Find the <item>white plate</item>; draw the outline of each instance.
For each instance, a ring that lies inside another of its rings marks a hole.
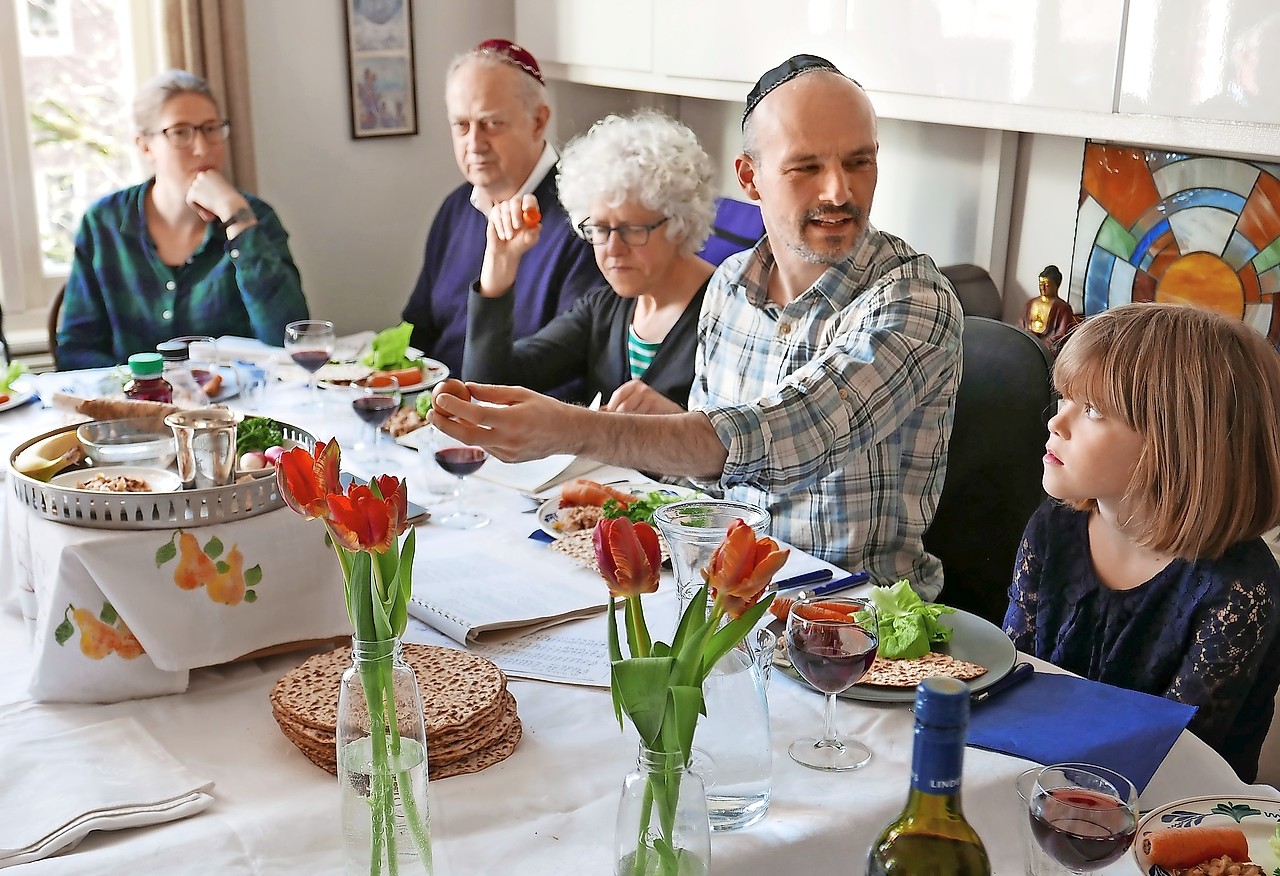
[[[1261,866],[1264,872],[1270,874],[1280,866],[1280,862],[1267,841],[1276,835],[1277,827],[1280,823],[1280,802],[1251,796],[1228,797],[1218,796],[1206,796],[1185,799],[1169,803],[1150,812],[1139,822],[1131,852],[1131,856],[1144,876],[1169,876],[1169,872],[1162,867],[1152,864],[1143,851],[1143,836],[1159,829],[1201,826],[1238,826],[1246,836],[1252,861]]]
[[[640,495],[646,495],[650,492],[657,491],[673,497],[690,498],[700,495],[695,490],[652,482],[616,482],[606,485],[620,491]],[[558,495],[544,501],[538,510],[537,515],[540,528],[553,538],[558,539],[567,533],[557,527],[563,511],[569,511],[559,507],[560,497]]]
[[[9,397],[7,401],[0,403],[0,412],[7,411],[25,404],[35,396],[35,392],[20,390],[15,387],[11,387],[8,393]]]
[[[422,360],[424,368],[424,379],[417,383],[400,387],[402,393],[407,394],[415,393],[430,389],[448,377],[450,372],[448,366],[443,363],[433,359],[424,357],[416,357]],[[350,384],[336,383],[322,379],[317,382],[320,387],[328,389],[345,389]],[[367,369],[365,373],[374,373],[371,369]]]
[[[144,481],[151,487],[151,493],[174,492],[182,488],[181,480],[175,472],[156,468],[120,465],[96,467],[61,473],[50,479],[49,483],[62,489],[107,496],[126,494],[95,490],[79,489],[76,485],[99,473],[115,476],[129,477]]]

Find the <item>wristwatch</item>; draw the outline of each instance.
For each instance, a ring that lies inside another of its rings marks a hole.
[[[235,224],[254,220],[256,216],[248,206],[244,206],[237,210],[229,217],[220,223],[221,227],[224,231]]]

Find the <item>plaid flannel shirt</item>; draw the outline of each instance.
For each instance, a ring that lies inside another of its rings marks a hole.
[[[907,578],[924,599],[935,599],[942,586],[941,562],[924,551],[920,538],[933,517],[944,480],[947,446],[961,372],[962,312],[950,285],[929,257],[917,254],[900,240],[869,227],[848,260],[827,270],[813,286],[783,308],[767,300],[767,281],[775,261],[767,237],[753,249],[727,258],[710,282],[703,309],[690,408],[705,411],[729,454],[719,486],[728,498],[764,506],[771,512],[773,535],[845,569],[865,569],[879,585]]]

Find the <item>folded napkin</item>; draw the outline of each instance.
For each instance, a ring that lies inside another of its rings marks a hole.
[[[74,846],[91,831],[119,829],[176,820],[201,811],[214,801],[207,792],[213,784],[179,764],[135,719],[123,718],[85,727],[49,732],[47,717],[22,719],[0,725],[0,818],[0,868],[37,860]]]
[[[1196,711],[1195,707],[1070,675],[1036,672],[1033,678],[1006,691],[971,711],[968,744],[1018,756],[1043,764],[1082,762],[1108,767],[1128,777],[1140,794]]]

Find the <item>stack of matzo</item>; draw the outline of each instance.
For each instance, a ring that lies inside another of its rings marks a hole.
[[[407,644],[402,647],[405,661],[414,669],[422,697],[427,737],[429,778],[435,779],[480,771],[505,759],[513,752],[523,733],[514,698],[506,689],[506,676],[490,661],[466,652],[435,646]],[[336,775],[336,728],[339,686],[342,674],[351,664],[350,647],[313,656],[281,679],[270,694],[273,714],[286,737],[312,762]]]

